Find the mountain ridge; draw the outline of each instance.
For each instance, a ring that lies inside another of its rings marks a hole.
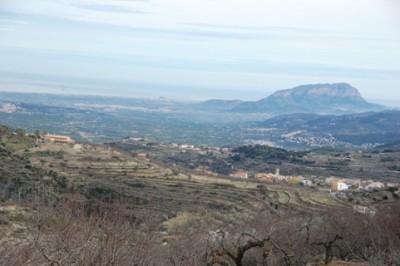
[[[245,102],[230,110],[234,112],[243,112],[247,113],[268,112],[278,114],[298,113],[302,112],[307,113],[332,114],[343,114],[357,112],[380,111],[388,108],[368,102],[364,99],[356,88],[346,83],[326,83],[324,84],[314,84],[302,85],[289,89],[279,90],[267,97],[255,102]]]

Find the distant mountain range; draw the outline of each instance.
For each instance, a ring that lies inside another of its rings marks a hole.
[[[363,99],[357,89],[346,83],[335,83],[333,84],[322,84],[302,85],[291,89],[279,90],[268,97],[254,102],[243,102],[232,108],[230,111],[244,113],[255,113],[259,112],[275,114],[304,113],[333,114],[359,113],[373,111],[381,111],[387,109],[385,106],[369,103]]]
[[[258,101],[229,100],[213,99],[202,102],[189,102],[176,101],[164,98],[153,99],[131,98],[76,95],[60,95],[4,92],[0,92],[0,108],[8,111],[12,111],[11,107],[4,104],[8,103],[17,105],[22,103],[46,105],[70,107],[83,108],[131,109],[153,111],[195,113],[199,111],[203,112],[218,113],[234,113],[262,115],[271,117],[277,115],[296,113],[337,114],[345,114],[387,110],[391,108],[380,105],[367,102],[360,94],[357,89],[346,83],[335,83],[333,84],[324,84],[302,85],[291,89],[281,90],[277,91],[271,95]]]
[[[386,107],[366,102],[356,89],[347,84],[327,84],[305,85],[291,89],[278,91],[270,96],[257,102],[245,102],[238,100],[210,100],[203,102],[180,102],[163,98],[155,99],[144,99],[75,95],[30,94],[0,92],[0,121],[7,125],[17,128],[19,127],[33,131],[37,129],[71,135],[74,139],[101,142],[113,140],[128,136],[149,137],[159,141],[213,145],[217,146],[230,145],[234,143],[272,143],[277,146],[299,149],[305,148],[330,146],[334,147],[349,146],[376,147],[377,145],[400,140],[400,111],[392,110],[380,111]]]

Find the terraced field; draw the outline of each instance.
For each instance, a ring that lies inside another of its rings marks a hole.
[[[160,166],[147,160],[141,160],[130,154],[110,149],[101,145],[86,145],[80,149],[76,149],[67,146],[43,145],[39,148],[33,148],[27,153],[34,166],[56,171],[61,175],[67,177],[69,187],[73,190],[82,193],[89,199],[99,199],[108,200],[114,197],[122,196],[128,199],[132,204],[132,209],[139,212],[145,208],[146,210],[153,209],[170,216],[183,211],[198,212],[201,208],[217,212],[229,212],[229,215],[248,215],[256,211],[268,210],[268,191],[257,189],[255,184],[249,184],[237,181],[219,179],[179,173],[176,169],[172,169]],[[62,154],[62,156],[47,156],[47,154]]]
[[[302,212],[324,212],[332,209],[346,207],[333,199],[328,193],[320,192],[316,190],[281,184],[261,184],[256,182],[201,175],[173,166],[153,162],[145,158],[141,159],[130,153],[115,149],[102,145],[87,144],[71,146],[47,144],[43,144],[38,147],[25,147],[16,151],[20,156],[28,159],[35,169],[41,169],[43,173],[52,177],[42,177],[51,181],[55,178],[65,185],[66,192],[82,193],[88,201],[110,201],[116,198],[123,198],[128,201],[133,212],[139,214],[151,210],[169,217],[174,217],[180,213],[198,213],[204,211],[212,213],[214,217],[224,217],[230,219],[249,217],[260,212],[272,212],[290,210]]]
[[[315,189],[305,188],[299,188],[298,186],[282,185],[274,185],[276,184],[267,186],[269,191],[276,192],[279,196],[279,202],[288,206],[293,209],[300,211],[313,212],[325,212],[333,209],[340,208],[344,208],[349,206],[344,205],[339,202],[334,200],[329,193],[325,192],[321,192]]]

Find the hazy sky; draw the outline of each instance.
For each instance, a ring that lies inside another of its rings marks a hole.
[[[122,95],[130,97],[156,97],[163,96],[179,99],[235,98],[246,99],[259,99],[267,96],[276,90],[290,88],[301,84],[347,82],[359,89],[362,95],[370,101],[400,106],[400,0],[245,0],[7,0],[0,0],[0,90],[12,90],[42,92]]]

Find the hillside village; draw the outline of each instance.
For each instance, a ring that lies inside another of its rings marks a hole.
[[[253,182],[257,182],[265,184],[285,184],[302,187],[307,187],[330,193],[338,200],[349,201],[352,193],[385,191],[390,189],[393,193],[390,198],[394,199],[400,197],[399,182],[383,182],[371,179],[363,180],[360,178],[343,178],[335,176],[329,176],[327,177],[314,175],[307,177],[300,175],[285,175],[281,173],[280,168],[276,168],[274,173],[258,172],[253,171],[237,170],[232,171],[229,175],[221,175],[210,170],[203,166],[199,166],[193,170],[200,174],[224,178],[231,178]],[[226,157],[232,156],[232,148],[224,147],[225,148],[202,146],[197,146],[189,144],[165,143],[157,143],[144,138],[137,138],[131,137],[122,141],[123,143],[134,142],[151,149],[157,148],[157,151],[162,150],[167,150],[173,154],[177,152],[185,154],[188,153],[195,153],[201,155],[214,155]],[[76,143],[70,136],[45,133],[41,137],[39,143],[48,143],[56,145],[73,145],[75,149],[81,148],[82,144]],[[137,158],[142,161],[149,161],[150,155],[143,152],[135,153]],[[383,197],[389,198],[386,194]]]
[[[335,176],[308,175],[307,177],[300,175],[292,175],[282,174],[280,168],[276,167],[274,172],[260,172],[252,170],[235,169],[235,165],[232,163],[230,174],[221,174],[214,172],[206,166],[201,165],[194,168],[188,169],[184,167],[177,170],[183,171],[193,175],[197,174],[217,178],[228,179],[269,185],[285,185],[317,191],[330,194],[336,200],[352,206],[357,210],[363,205],[368,205],[383,201],[392,201],[400,198],[399,183],[392,181],[383,182],[378,179],[346,178]],[[221,147],[196,146],[191,144],[159,143],[143,138],[130,137],[122,141],[122,143],[134,143],[139,147],[144,147],[145,149],[140,149],[130,150],[131,153],[135,155],[138,161],[144,162],[148,162],[152,161],[160,163],[158,158],[159,154],[165,152],[169,153],[173,156],[176,154],[196,154],[204,156],[210,155],[225,158],[233,157],[235,148]],[[67,145],[76,150],[81,150],[84,144],[77,142],[69,136],[44,133],[38,137],[36,132],[36,146],[40,147],[43,145]],[[21,134],[21,132],[12,132],[13,135]],[[361,212],[367,212],[363,208]],[[173,168],[178,165],[172,164]],[[25,136],[30,136],[27,132]]]
[[[230,173],[224,174],[217,173],[205,165],[197,165],[193,168],[191,165],[195,159],[189,159],[192,163],[186,164],[181,164],[184,168],[188,168],[195,173],[206,175],[217,178],[231,178],[244,181],[265,184],[283,184],[330,193],[334,199],[340,201],[357,206],[360,204],[372,204],[380,201],[395,200],[400,197],[399,184],[394,178],[383,182],[379,175],[374,178],[365,178],[363,173],[359,174],[359,178],[342,177],[331,175],[324,175],[310,174],[306,175],[286,174],[282,174],[281,169],[275,165],[275,172],[260,172],[251,169],[247,170],[239,169],[233,164],[228,167],[231,168]],[[157,143],[145,138],[127,138],[121,142],[126,144],[133,143],[135,148],[130,147],[126,149],[134,153],[139,151],[140,156],[153,159],[156,161],[160,161],[160,154],[166,153],[170,156],[182,155],[190,158],[191,154],[197,154],[203,157],[212,156],[209,158],[229,158],[234,155],[233,148],[225,147],[221,148],[219,147],[197,146],[189,144],[165,143]],[[351,160],[351,155],[346,155],[343,160]],[[362,158],[368,156],[361,154]]]
[[[313,175],[306,177],[299,175],[285,175],[281,173],[280,168],[276,168],[274,173],[239,170],[234,170],[228,175],[221,175],[210,170],[203,166],[199,166],[191,171],[203,175],[210,176],[216,178],[230,178],[247,182],[254,182],[262,184],[279,184],[297,187],[300,189],[311,189],[330,194],[333,199],[353,207],[354,210],[361,213],[375,213],[374,207],[367,207],[381,201],[393,201],[400,198],[399,182],[382,182],[378,180],[371,179],[351,178],[343,178],[335,176],[319,176]],[[190,144],[164,143],[157,143],[144,138],[129,138],[122,141],[138,143],[158,152],[161,150],[176,153],[186,154],[193,153],[205,156],[208,155],[227,157],[232,156],[233,152],[233,148],[223,147],[225,148],[202,146],[197,146]],[[68,144],[77,147],[81,147],[69,136],[45,134],[42,138],[43,142],[58,144]],[[138,160],[143,162],[150,161],[151,153],[141,152],[134,152]]]

